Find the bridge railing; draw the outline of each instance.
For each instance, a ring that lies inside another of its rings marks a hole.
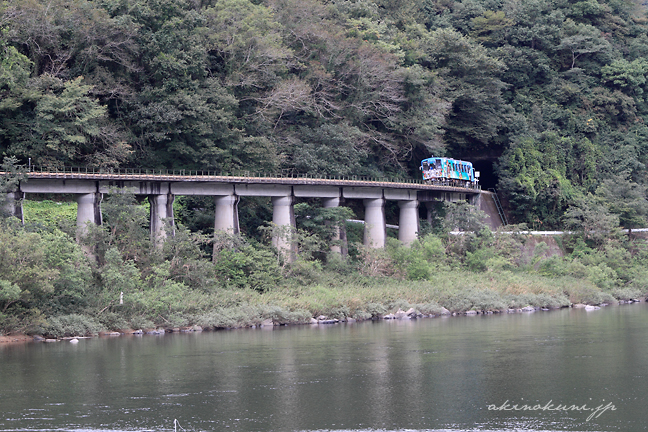
[[[421,179],[390,177],[323,175],[316,175],[304,173],[297,173],[290,171],[279,173],[268,173],[245,170],[226,172],[206,170],[168,169],[126,168],[67,167],[51,168],[32,166],[25,168],[28,173],[86,175],[117,175],[179,177],[201,178],[214,177],[231,177],[281,179],[339,180],[348,181],[366,181],[387,183],[428,184],[440,186],[461,187],[480,191],[482,187],[478,184],[472,184],[467,187],[463,186],[458,186],[451,181],[426,182]]]

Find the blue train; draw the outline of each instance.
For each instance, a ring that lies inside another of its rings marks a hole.
[[[432,157],[421,161],[421,169],[424,182],[431,184],[438,184],[474,188],[478,185],[479,172],[474,170],[471,162],[469,162],[442,157]]]

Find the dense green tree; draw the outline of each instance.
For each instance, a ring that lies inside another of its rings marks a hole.
[[[620,225],[625,228],[634,228],[645,227],[647,223],[648,209],[648,202],[646,192],[646,187],[638,184],[629,179],[627,173],[623,173],[614,175],[603,181],[596,191],[597,195],[605,199],[610,213],[618,215]]]
[[[53,281],[57,278],[59,273],[58,269],[49,266],[42,236],[38,233],[28,232],[15,224],[3,225],[0,234],[0,280],[4,281],[5,300],[3,306],[3,313],[12,304],[18,302],[29,304],[29,302],[54,291]]]
[[[106,108],[89,95],[91,86],[83,85],[81,77],[65,82],[49,76],[49,80],[42,79],[40,83],[44,87],[34,110],[33,129],[25,131],[14,137],[15,141],[9,146],[8,151],[24,158],[31,157],[34,164],[49,168],[74,165],[78,166],[113,167],[126,160],[130,151],[130,146],[125,143],[121,134],[109,121]]]
[[[14,46],[7,45],[5,41],[0,40],[0,111],[11,116],[11,112],[22,105],[22,100],[26,95],[26,86],[30,73],[31,63],[27,57],[19,52]]]
[[[476,17],[471,20],[472,24],[472,28],[471,37],[488,46],[497,46],[500,41],[502,40],[507,29],[512,26],[513,22],[510,18],[507,18],[504,11],[485,11],[482,16]]]
[[[574,231],[587,241],[594,246],[599,246],[606,242],[613,232],[619,226],[619,217],[609,212],[600,198],[590,194],[576,198],[564,214],[563,218],[566,228]]]
[[[646,75],[648,72],[648,62],[645,58],[636,59],[631,62],[625,59],[621,59],[603,67],[601,71],[604,80],[612,83],[620,88],[632,96],[640,97],[644,93],[646,81]]]
[[[467,37],[451,29],[441,29],[430,33],[423,42],[430,68],[436,70],[443,79],[444,95],[452,104],[445,127],[447,140],[453,143],[452,147],[457,152],[482,150],[493,144],[498,134],[507,123],[509,108],[504,101],[501,93],[506,84],[498,78],[505,68],[504,64],[489,55],[484,47],[473,42]]]
[[[86,234],[81,239],[81,243],[93,253],[101,266],[104,262],[106,253],[112,249],[116,250],[125,261],[148,262],[156,258],[154,248],[149,243],[150,232],[148,228],[148,216],[146,208],[137,202],[134,195],[117,190],[112,193],[108,194],[102,204],[102,214],[103,220],[101,226],[88,225]]]
[[[576,61],[583,56],[606,52],[611,49],[609,42],[602,37],[600,30],[591,25],[582,23],[576,23],[568,18],[563,25],[562,37],[560,43],[554,48],[558,51],[563,51],[567,53],[567,57],[566,66],[573,70],[576,66]]]
[[[512,213],[518,220],[536,225],[541,222],[544,227],[554,227],[573,194],[572,184],[566,177],[576,175],[575,171],[572,166],[568,171],[566,163],[571,160],[571,153],[573,144],[571,140],[559,137],[553,133],[540,135],[536,141],[530,137],[524,138],[512,145],[500,160],[501,168],[500,186],[506,190]]]
[[[444,227],[447,231],[467,231],[475,233],[479,233],[485,226],[485,220],[486,216],[484,212],[465,202],[456,202],[452,203],[445,203],[445,218],[443,223]]]

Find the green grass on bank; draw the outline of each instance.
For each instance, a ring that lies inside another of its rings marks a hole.
[[[492,275],[455,271],[439,273],[439,282],[397,280],[380,278],[353,278],[345,282],[332,275],[328,282],[305,286],[280,286],[263,294],[249,289],[238,290],[222,289],[212,293],[187,292],[175,293],[161,287],[141,293],[125,295],[123,306],[114,306],[100,314],[75,314],[54,317],[33,330],[38,333],[61,337],[92,333],[102,330],[120,330],[128,328],[178,327],[196,325],[209,329],[247,327],[261,324],[264,320],[271,319],[277,324],[303,324],[320,315],[341,320],[351,318],[360,320],[375,319],[400,310],[406,311],[411,307],[426,315],[441,315],[444,307],[450,312],[459,314],[473,310],[483,312],[503,312],[510,308],[521,308],[527,306],[543,308],[558,308],[581,302],[596,304],[614,299],[586,281],[568,277],[556,279],[508,273]]]
[[[589,282],[568,277],[552,279],[534,275],[515,274],[506,272],[497,274],[479,274],[462,271],[447,271],[438,273],[438,278],[434,281],[413,281],[393,279],[373,279],[342,281],[325,285],[320,284],[309,286],[277,289],[262,295],[258,300],[266,304],[279,304],[292,309],[307,309],[315,315],[322,314],[326,315],[337,310],[345,310],[350,315],[362,311],[365,306],[371,304],[380,304],[390,311],[402,301],[411,305],[434,304],[445,307],[452,312],[464,312],[470,310],[493,311],[530,306],[555,308],[584,301],[598,303],[612,298],[602,295],[601,291]]]
[[[528,306],[539,308],[557,308],[569,306],[571,302],[597,304],[614,299],[588,282],[568,277],[555,279],[510,273],[494,274],[477,274],[460,271],[440,272],[438,282],[397,280],[388,278],[351,277],[346,281],[331,273],[329,281],[305,286],[279,286],[265,293],[248,290],[220,289],[212,293],[176,292],[161,287],[132,295],[124,295],[124,305],[113,307],[99,316],[86,318],[89,328],[100,328],[108,330],[157,326],[174,327],[197,325],[211,329],[244,327],[258,325],[269,318],[278,324],[303,324],[320,315],[342,320],[350,318],[361,320],[376,319],[400,309],[405,311],[411,307],[426,315],[440,315],[445,307],[449,312],[460,314],[471,310],[483,312],[503,312],[510,308],[521,308]],[[50,323],[40,331],[60,336],[73,333],[54,329]]]

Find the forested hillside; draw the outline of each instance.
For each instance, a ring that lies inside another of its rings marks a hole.
[[[213,200],[186,197],[176,200],[177,229],[161,248],[149,240],[147,210],[131,196],[107,195],[102,205],[104,225],[90,228],[77,245],[73,204],[25,202],[26,224],[0,213],[0,333],[17,331],[55,336],[90,334],[99,330],[197,325],[214,328],[256,325],[270,318],[274,323],[308,322],[315,316],[366,319],[412,307],[422,313],[496,311],[527,306],[553,308],[579,302],[596,304],[644,298],[648,290],[647,241],[614,228],[646,226],[647,151],[648,27],[643,7],[632,2],[442,0],[366,1],[264,0],[185,1],[179,0],[13,0],[0,2],[0,155],[52,169],[61,166],[179,168],[232,172],[240,170],[338,175],[390,175],[419,177],[418,162],[434,153],[470,160],[482,171],[482,186],[497,187],[514,221],[536,228],[566,227],[574,231],[551,246],[522,234],[490,233],[468,205],[446,205],[432,227],[422,224],[421,237],[408,248],[389,238],[386,250],[367,249],[360,244],[362,227],[346,225],[349,257],[328,253],[336,240],[330,229],[353,217],[350,209],[320,209],[314,201],[296,204],[298,257],[289,264],[269,243],[269,201],[249,199],[240,211],[243,236],[213,236]],[[0,181],[0,212],[4,214],[3,195],[21,175],[20,170]],[[15,170],[15,160],[5,157],[2,170]],[[447,235],[457,227],[472,231],[463,236]],[[565,254],[549,256],[550,247]]]
[[[602,220],[633,227],[645,224],[648,207],[646,200],[647,115],[648,29],[644,7],[630,0],[466,0],[340,1],[306,0],[10,0],[0,3],[0,152],[45,167],[69,166],[177,168],[219,170],[288,171],[313,174],[418,176],[417,165],[422,157],[442,154],[473,161],[482,172],[482,185],[499,189],[515,220],[539,227],[592,224]]]

